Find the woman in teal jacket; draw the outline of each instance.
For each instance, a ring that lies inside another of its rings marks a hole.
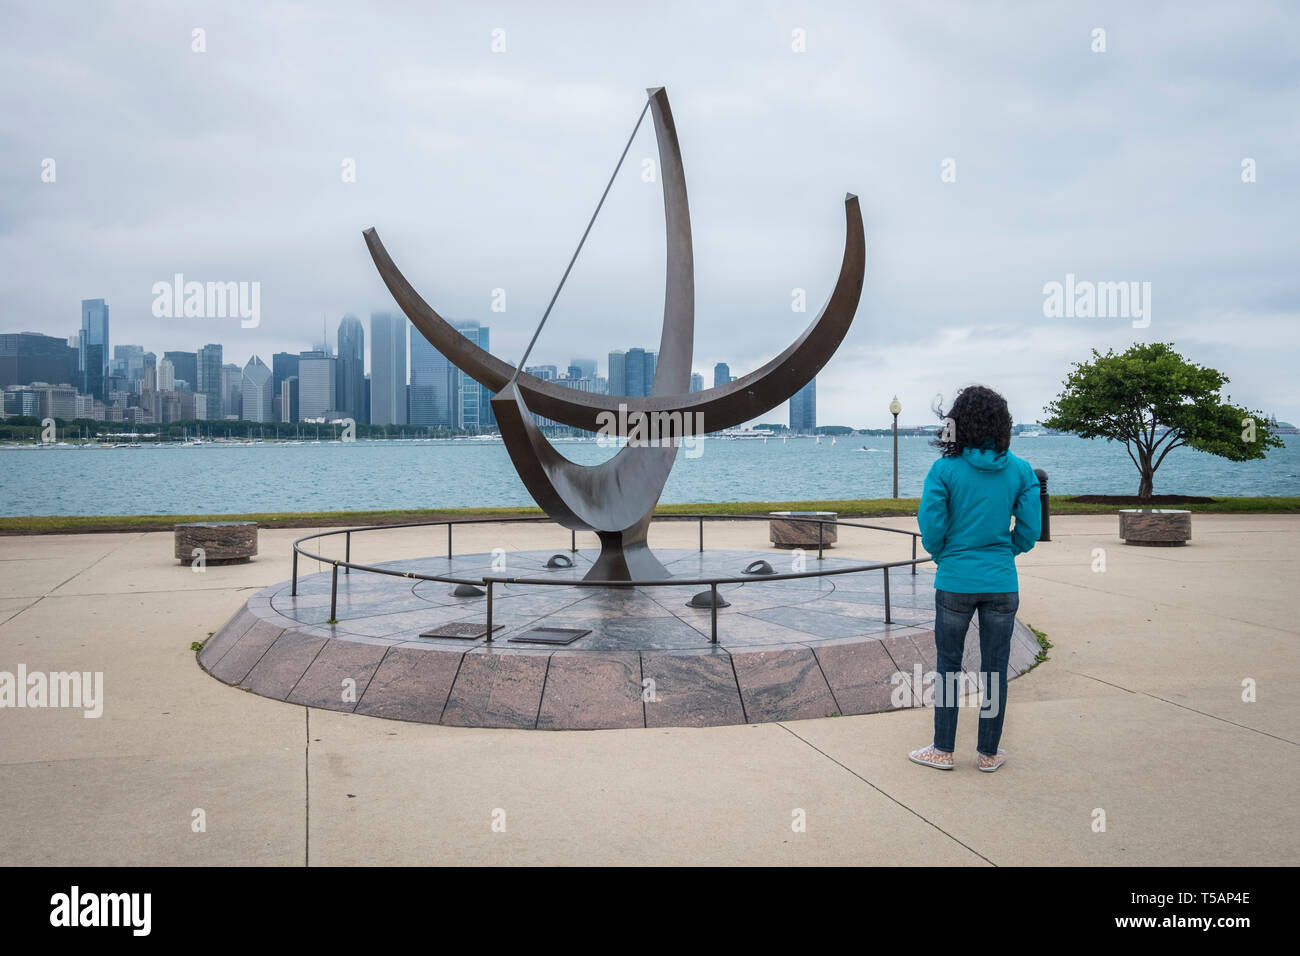
[[[1006,759],[999,746],[1004,721],[1010,641],[1020,597],[1014,557],[1033,548],[1041,531],[1040,485],[1029,463],[1009,452],[1012,419],[1003,396],[981,385],[961,389],[944,421],[944,428],[935,444],[943,450],[925,479],[918,517],[923,546],[938,566],[935,582],[935,639],[937,655],[933,744],[909,754],[912,761],[940,769],[953,770],[958,707],[957,697],[965,638],[973,615],[978,614],[983,693],[978,724],[977,765],[982,772],[996,771]]]

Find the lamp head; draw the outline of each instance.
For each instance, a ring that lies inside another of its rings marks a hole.
[[[894,396],[889,406],[889,409],[892,415],[897,416],[901,411],[902,406],[897,396]]]

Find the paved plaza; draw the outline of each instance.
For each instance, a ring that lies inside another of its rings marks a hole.
[[[1300,674],[1293,590],[1300,577],[1300,517],[1196,515],[1189,547],[1152,549],[1122,546],[1115,516],[1053,517],[1053,539],[1020,559],[1022,621],[1049,635],[1050,659],[1010,683],[1003,771],[988,776],[974,770],[975,710],[963,708],[958,733],[958,770],[943,775],[907,762],[906,752],[930,740],[932,712],[925,709],[723,726],[557,731],[468,728],[393,720],[275,700],[222,683],[201,668],[190,646],[221,630],[257,592],[290,577],[290,542],[307,531],[264,530],[253,563],[194,571],[175,562],[168,532],[0,537],[0,672],[103,672],[103,716],[89,719],[75,709],[21,708],[1,711],[0,839],[6,864],[43,864],[787,863],[798,864],[1294,864],[1299,862],[1300,704],[1291,692]],[[457,530],[460,552],[563,550],[569,535],[534,523]],[[440,529],[391,530],[353,540],[352,559],[361,562],[415,560],[446,546]],[[707,545],[789,562],[789,553],[770,549],[762,521],[709,525]],[[898,560],[910,556],[906,536],[844,530],[835,559]],[[650,535],[656,549],[693,548],[695,525],[661,524]],[[909,519],[873,519],[873,523],[913,529]]]

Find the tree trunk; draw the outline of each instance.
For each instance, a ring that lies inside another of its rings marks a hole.
[[[1151,500],[1153,493],[1153,472],[1149,466],[1145,466],[1142,471],[1138,495],[1139,500],[1143,502],[1147,502]]]
[[[1153,481],[1154,469],[1152,465],[1152,456],[1149,449],[1139,443],[1138,450],[1138,464],[1141,477],[1138,494],[1139,502],[1147,502],[1151,500],[1153,493]]]

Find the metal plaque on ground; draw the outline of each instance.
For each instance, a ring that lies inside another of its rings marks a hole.
[[[441,625],[429,631],[419,634],[419,638],[445,638],[475,640],[486,636],[487,631],[485,623],[476,623],[457,622]],[[504,625],[497,624],[493,626],[493,631],[500,630]]]
[[[515,637],[510,638],[508,642],[566,645],[590,633],[590,629],[561,628],[551,627],[535,627]]]

